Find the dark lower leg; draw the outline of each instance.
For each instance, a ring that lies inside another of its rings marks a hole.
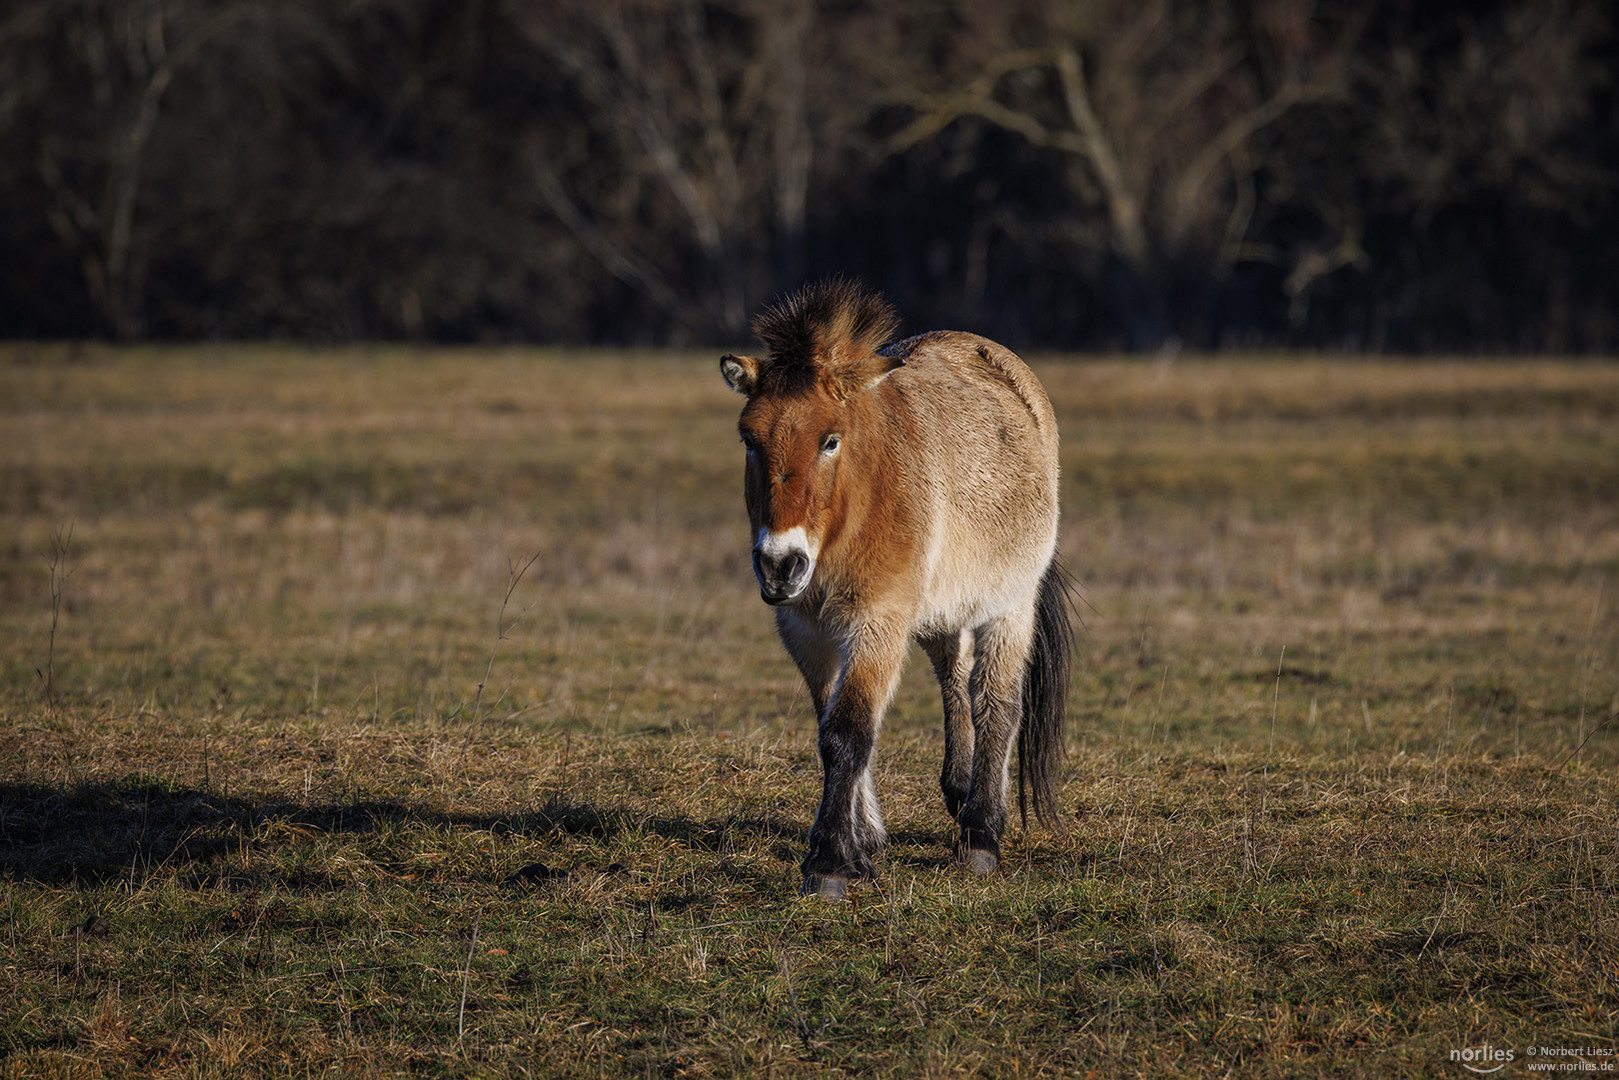
[[[848,668],[819,725],[818,743],[824,773],[821,805],[809,838],[808,852],[803,863],[806,891],[819,886],[819,879],[857,880],[875,878],[876,870],[872,858],[886,840],[869,772],[876,735],[885,708],[897,683],[906,639],[901,636],[860,643],[853,649]]]
[[[819,745],[824,773],[821,805],[809,836],[808,852],[801,867],[807,877],[833,877],[853,880],[874,878],[877,874],[871,857],[881,846],[883,839],[879,818],[873,828],[874,800],[870,795],[869,765],[873,739],[866,732],[829,732],[824,724]]]
[[[1020,718],[1023,671],[1032,630],[1032,620],[1005,620],[979,631],[971,678],[974,730],[972,779],[969,794],[957,819],[960,826],[957,847],[957,858],[979,873],[993,870],[999,859],[1007,815],[1007,773]]]
[[[957,818],[959,829],[957,849],[958,858],[977,869],[992,869],[999,857],[1006,820],[1006,771],[1012,744],[1011,736],[1015,726],[1016,711],[995,708],[989,723],[979,723],[976,733],[973,778],[969,795]],[[971,859],[968,853],[983,853],[989,860],[987,866],[979,865],[984,861]]]
[[[957,818],[966,802],[970,788],[974,745],[969,681],[972,664],[972,635],[969,630],[922,641],[922,647],[929,657],[940,687],[943,705],[945,749],[940,785],[947,811],[953,820]]]

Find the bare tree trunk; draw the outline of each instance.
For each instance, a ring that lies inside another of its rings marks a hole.
[[[258,14],[250,2],[240,2],[200,21],[184,0],[116,0],[104,6],[79,4],[64,19],[59,31],[78,50],[78,58],[89,74],[98,111],[114,120],[77,151],[64,138],[46,138],[36,160],[37,172],[56,202],[48,213],[49,223],[64,247],[79,259],[92,306],[107,333],[119,341],[135,340],[145,333],[145,277],[150,256],[139,236],[138,221],[151,145],[163,116],[164,104],[179,69],[195,60],[221,30]],[[78,189],[89,177],[100,177],[99,192],[94,198]],[[63,167],[63,154],[73,153],[79,167],[71,173]]]
[[[162,102],[175,73],[166,40],[166,11],[161,7],[146,6],[144,11],[132,8],[113,12],[109,27],[95,11],[79,10],[68,30],[70,39],[78,42],[96,85],[95,96],[112,113],[124,112],[128,118],[105,133],[99,156],[105,166],[101,194],[93,203],[77,192],[61,168],[57,153],[60,144],[47,140],[36,163],[41,177],[57,201],[48,219],[61,242],[79,257],[91,302],[109,335],[122,342],[138,338],[143,331],[142,306],[144,255],[135,245],[134,226],[142,184],[146,152],[161,115]],[[128,90],[117,85],[113,65],[121,62],[135,83]]]
[[[774,122],[771,129],[775,173],[774,182],[778,275],[785,286],[797,282],[805,272],[804,244],[814,143],[808,120],[808,85],[805,54],[814,19],[813,0],[785,0],[764,20],[765,54],[773,76],[769,82],[776,98]]]
[[[1058,151],[1077,164],[1069,190],[1076,208],[1105,222],[1107,249],[1103,256],[1119,316],[1135,349],[1155,349],[1172,342],[1176,320],[1171,304],[1175,278],[1195,265],[1205,279],[1218,279],[1248,249],[1228,232],[1252,220],[1252,170],[1258,166],[1244,150],[1257,133],[1273,125],[1299,105],[1341,94],[1347,78],[1347,50],[1342,43],[1312,56],[1309,80],[1300,75],[1303,65],[1287,60],[1268,88],[1250,71],[1252,46],[1231,27],[1213,23],[1191,29],[1170,19],[1167,4],[1122,0],[1095,7],[1092,21],[1070,26],[1067,10],[1057,3],[1045,11],[1047,46],[990,48],[976,75],[960,84],[932,90],[890,85],[894,102],[911,108],[914,118],[890,142],[890,151],[903,151],[967,117],[1014,133],[1036,147]],[[1314,0],[1278,4],[1270,17],[1287,22],[1309,22]],[[1056,98],[1028,90],[1043,73],[1053,78]],[[978,25],[973,47],[983,54],[987,29]],[[1219,190],[1227,174],[1233,178],[1230,193]]]
[[[673,256],[671,240],[686,240],[701,259],[702,275],[657,269],[658,258],[627,254],[630,246],[593,221],[583,183],[540,155],[529,160],[544,163],[538,183],[548,206],[588,253],[613,275],[671,313],[683,297],[704,309],[713,331],[731,339],[744,335],[756,296],[760,254],[775,245],[784,274],[801,264],[814,150],[806,50],[815,24],[814,0],[739,0],[718,7],[695,0],[673,0],[657,7],[583,1],[560,9],[507,0],[506,13],[534,47],[553,60],[590,104],[601,130],[619,141],[624,157],[616,182],[628,187],[641,177],[660,189],[680,214],[669,233],[639,237]],[[747,49],[715,34],[713,20],[721,14],[751,24]],[[572,167],[581,178],[595,171],[594,163],[577,159]],[[625,191],[641,207],[653,200],[643,191]]]

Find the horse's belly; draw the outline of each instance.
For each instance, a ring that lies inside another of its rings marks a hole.
[[[937,632],[980,626],[1028,603],[1053,555],[1056,536],[1056,511],[1054,505],[1048,514],[1035,515],[1037,520],[991,523],[971,520],[948,522],[954,528],[940,529],[930,541],[917,620],[920,627]]]

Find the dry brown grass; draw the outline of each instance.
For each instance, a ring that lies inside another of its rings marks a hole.
[[[1619,722],[1619,369],[1607,364],[1339,362],[1270,358],[1153,364],[1037,359],[1065,430],[1064,554],[1088,601],[1072,697],[1067,833],[1015,837],[1006,874],[981,883],[953,871],[936,788],[938,706],[923,663],[909,669],[881,744],[879,781],[894,838],[881,885],[841,908],[795,901],[795,863],[819,787],[807,703],[750,584],[731,396],[707,356],[226,348],[112,351],[29,347],[0,363],[0,520],[0,906],[0,1071],[10,1075],[386,1074],[713,1075],[1456,1074],[1456,1047],[1619,1044]],[[56,707],[43,700],[52,536],[75,526],[55,652]],[[512,564],[541,552],[516,591],[476,726],[470,721]]]

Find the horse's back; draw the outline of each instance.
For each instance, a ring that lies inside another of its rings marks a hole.
[[[1037,378],[1014,353],[992,341],[968,333],[936,332],[902,342],[892,350],[906,360],[890,377],[910,416],[913,439],[912,481],[928,509],[928,539],[923,568],[925,621],[960,624],[976,622],[1020,601],[1036,588],[1054,549],[1057,523],[1058,456],[1056,423],[1049,400]]]
[[[1007,413],[1022,409],[1039,434],[1042,447],[1051,457],[1054,470],[1057,441],[1056,422],[1047,395],[1035,375],[1015,353],[990,339],[966,332],[943,331],[923,334],[885,350],[907,358],[901,377],[921,389],[948,415],[960,415],[963,409],[979,417],[984,424],[1005,422]]]

